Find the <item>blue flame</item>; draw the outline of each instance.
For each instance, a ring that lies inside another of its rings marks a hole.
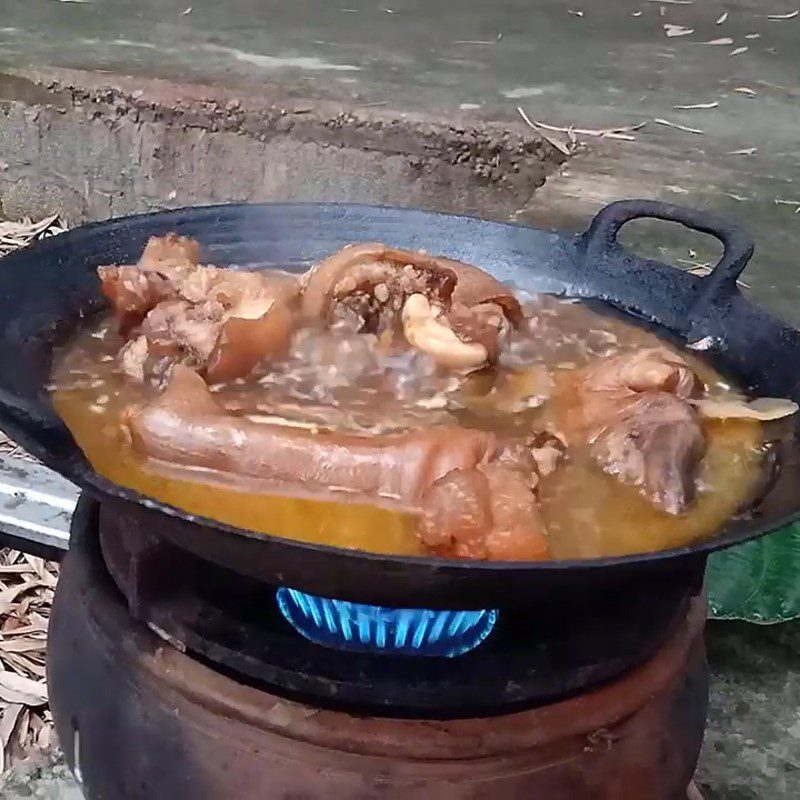
[[[318,644],[334,648],[378,653],[446,657],[456,657],[473,649],[484,641],[496,624],[498,612],[494,610],[460,610],[392,609],[314,596],[283,586],[277,592],[277,602],[283,616],[302,636]]]

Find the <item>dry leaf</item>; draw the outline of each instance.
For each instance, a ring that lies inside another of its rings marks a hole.
[[[39,580],[30,580],[16,586],[10,587],[0,592],[0,608],[7,607],[15,602],[18,597],[27,592],[46,585],[46,584]]]
[[[0,639],[0,771],[28,758],[39,748],[51,746],[53,731],[52,719],[44,705],[47,699],[46,678],[46,636],[48,621],[58,569],[57,565],[15,550],[0,549]],[[2,223],[3,244],[8,248],[10,239],[21,246],[52,229],[53,218],[37,223]]]
[[[687,791],[687,800],[704,800],[704,797],[694,782],[689,784]]]
[[[655,118],[654,122],[661,125],[677,129],[686,132],[700,135],[705,134],[703,130],[686,126],[671,122],[665,119]]]
[[[666,36],[671,38],[689,35],[693,34],[695,29],[684,26],[672,24],[664,24],[663,26]]]
[[[535,130],[552,145],[561,152],[566,155],[570,155],[573,149],[566,143],[556,138],[543,133],[541,129],[543,126],[537,124],[532,121],[521,107],[517,107],[517,110],[523,120],[527,125]]]
[[[35,681],[13,673],[5,671],[0,673],[0,699],[8,703],[18,703],[29,706],[40,706],[46,703],[48,699],[47,687],[44,682]]]
[[[46,663],[45,650],[43,649],[41,653],[41,660],[37,662],[33,660],[17,654],[4,654],[3,659],[16,673],[26,677],[32,676],[32,679],[44,680],[47,674],[46,669]]]
[[[800,407],[791,400],[775,398],[761,398],[750,401],[742,400],[724,400],[706,399],[693,401],[702,416],[712,419],[748,419],[760,421],[773,421],[794,415]]]
[[[41,646],[30,654],[19,653],[12,650],[6,651],[0,651],[0,658],[9,672],[13,671],[22,676],[33,679],[40,679],[45,677],[46,656],[45,652],[46,644],[43,640]]]
[[[685,105],[677,105],[673,106],[674,109],[683,110],[708,109],[712,109],[718,107],[719,103],[715,101],[713,102],[704,103],[700,103]]]
[[[5,654],[10,653],[43,652],[45,642],[41,639],[38,640],[25,637],[16,637],[12,640],[6,640],[0,641],[0,649]]]
[[[31,710],[25,707],[18,718],[16,727],[9,742],[8,753],[9,757],[12,762],[20,759],[24,753],[26,749],[25,745],[27,741],[28,727],[31,715]]]
[[[767,19],[774,21],[779,21],[792,19],[800,15],[800,9],[784,14],[779,14],[767,15]]]
[[[2,637],[6,638],[27,635],[39,633],[43,634],[47,634],[47,626],[40,623],[38,624],[32,624],[11,628],[4,627],[2,631]],[[7,620],[7,622],[18,622],[15,620]]]
[[[46,563],[43,559],[24,553],[23,557],[28,564],[33,568],[39,579],[42,583],[55,589],[56,579],[46,568]]]
[[[734,56],[746,52],[749,48],[746,46],[743,46],[736,48],[729,53],[730,56]]]
[[[24,708],[23,704],[9,704],[0,713],[0,773],[5,767],[5,752],[12,737]]]
[[[733,39],[729,37],[724,37],[705,42],[705,44],[710,45],[728,45],[733,44]]]
[[[5,575],[16,574],[25,574],[34,572],[34,568],[29,564],[11,564],[9,565],[0,565],[0,578]]]
[[[8,704],[0,713],[0,746],[4,750],[9,741],[16,726],[17,720],[24,706],[20,704]]]
[[[53,744],[53,738],[54,729],[52,723],[45,720],[43,720],[43,724],[36,739],[35,745],[38,750],[45,751],[50,750]]]
[[[729,15],[727,11],[726,11],[717,19],[715,24],[720,25],[724,23],[728,18]]]
[[[38,239],[64,232],[66,229],[57,214],[36,222],[26,219],[21,222],[0,221],[0,257],[25,246]]]
[[[42,718],[37,715],[32,715],[29,726],[29,733],[33,735],[35,739],[38,738],[38,734],[41,730],[44,724]]]

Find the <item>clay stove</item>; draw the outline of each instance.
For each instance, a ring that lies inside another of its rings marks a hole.
[[[83,498],[79,503],[53,609],[49,647],[51,702],[60,740],[88,800],[315,800],[527,798],[554,800],[684,800],[702,740],[708,694],[702,629],[706,614],[695,583],[647,594],[636,605],[599,597],[595,608],[571,609],[567,601],[563,618],[539,619],[535,609],[381,609],[326,599],[266,584],[207,562],[167,542],[158,532],[171,519],[121,501],[96,502]]]

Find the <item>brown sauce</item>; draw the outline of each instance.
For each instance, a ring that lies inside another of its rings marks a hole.
[[[238,381],[213,387],[217,400],[232,412],[254,419],[361,433],[399,431],[440,422],[518,434],[541,429],[555,418],[549,391],[559,375],[626,349],[662,344],[655,335],[612,316],[602,315],[582,304],[540,295],[525,304],[525,321],[502,353],[498,376],[474,375],[462,380],[439,371],[421,354],[383,355],[365,333],[299,331],[288,358]],[[110,317],[80,331],[57,357],[53,372],[53,404],[96,471],[116,483],[198,515],[254,531],[306,541],[383,553],[424,554],[415,532],[415,515],[330,492],[321,500],[276,486],[274,492],[250,492],[222,485],[210,475],[168,477],[154,471],[120,435],[120,418],[128,405],[153,399],[160,389],[151,382],[139,383],[120,373],[116,356],[123,342]],[[540,482],[539,497],[548,532],[551,558],[585,558],[660,550],[708,537],[748,502],[762,478],[763,426],[751,421],[705,421],[708,449],[702,464],[699,495],[687,512],[677,516],[656,509],[634,489],[605,474],[580,449],[570,449],[569,460]],[[683,353],[710,393],[720,396],[736,391],[706,365]],[[541,395],[521,404],[515,387],[541,384]],[[488,388],[505,380],[508,388],[488,394]]]

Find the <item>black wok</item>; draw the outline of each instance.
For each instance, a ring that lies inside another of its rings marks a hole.
[[[708,552],[758,536],[800,516],[798,438],[781,448],[780,463],[755,512],[731,521],[712,538],[687,547],[638,555],[593,560],[532,563],[471,562],[368,554],[260,535],[201,519],[113,484],[94,472],[50,404],[47,387],[53,348],[80,324],[81,318],[102,306],[95,269],[99,264],[135,262],[148,237],[174,231],[200,240],[211,264],[274,265],[300,269],[350,242],[380,240],[402,248],[421,248],[476,264],[523,289],[602,299],[686,342],[711,337],[716,345],[707,354],[714,365],[760,395],[788,397],[800,402],[800,333],[744,300],[735,282],[754,250],[751,240],[731,222],[707,214],[650,201],[626,201],[603,208],[583,234],[577,236],[470,218],[403,209],[334,204],[232,205],[179,210],[91,224],[5,257],[0,266],[0,427],[42,461],[103,501],[109,512],[125,514],[129,524],[141,525],[206,559],[275,584],[285,584],[323,595],[394,606],[477,607],[526,604],[555,598],[576,604],[700,579]],[[639,216],[670,220],[718,238],[724,246],[724,256],[705,279],[633,254],[616,241],[620,226]]]

